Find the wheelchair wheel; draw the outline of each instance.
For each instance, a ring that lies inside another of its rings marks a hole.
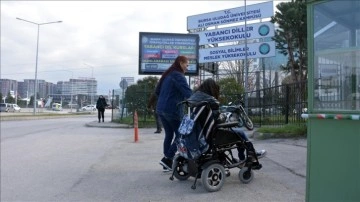
[[[251,180],[252,182],[252,180],[254,176],[254,172],[247,167],[243,167],[239,172],[239,177],[240,181],[244,183],[245,184],[249,183]]]
[[[174,174],[175,178],[181,181],[187,180],[191,175],[190,174],[188,170],[188,161],[184,158],[178,155],[174,158],[172,169],[174,172]]]
[[[226,175],[223,165],[216,163],[210,165],[202,171],[201,177],[202,183],[205,189],[210,192],[214,192],[220,190],[222,187],[225,181]]]

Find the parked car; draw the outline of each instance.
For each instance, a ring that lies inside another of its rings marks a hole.
[[[8,112],[9,110],[9,104],[7,103],[0,103],[0,112]]]
[[[62,105],[59,103],[53,103],[52,106],[52,110],[55,111],[62,111]]]
[[[83,107],[80,109],[83,111],[96,111],[97,110],[95,105],[88,105]]]
[[[8,112],[20,112],[21,110],[21,108],[16,104],[8,104],[9,106]]]

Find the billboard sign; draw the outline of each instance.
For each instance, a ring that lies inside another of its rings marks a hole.
[[[199,63],[216,62],[223,61],[240,60],[245,59],[246,54],[248,58],[258,58],[271,57],[275,56],[275,41],[266,42],[256,43],[247,44],[247,50],[245,44],[219,47],[214,48],[200,49],[199,52]]]
[[[237,26],[218,29],[209,30],[201,32],[198,32],[200,38],[199,45],[219,43],[229,42],[234,41],[238,41],[248,39],[253,39],[267,37],[273,37],[275,32],[274,31],[274,24],[270,22],[262,22],[264,23],[260,23],[250,24],[245,27],[246,26]]]
[[[156,74],[160,75],[170,67],[178,55],[183,55],[189,58],[189,64],[188,71],[185,73],[188,75],[198,75],[198,64],[199,36],[196,34],[188,34],[166,33],[140,32],[139,41],[139,74],[142,75]]]
[[[245,21],[245,16],[247,21],[256,20],[264,18],[270,18],[273,14],[273,1],[269,1],[263,3],[255,4],[246,6],[246,17],[245,14],[245,7],[240,7],[218,11],[202,14],[190,16],[187,17],[187,31],[194,29],[210,27],[227,24],[237,23]]]

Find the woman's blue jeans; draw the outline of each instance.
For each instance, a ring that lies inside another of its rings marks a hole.
[[[181,120],[176,116],[172,114],[162,113],[164,112],[158,112],[158,114],[160,118],[165,132],[165,136],[163,144],[163,152],[164,156],[171,159],[174,157],[177,150],[176,140],[178,139],[180,135],[179,134],[178,129],[181,123]]]
[[[243,139],[246,141],[250,141],[249,140],[244,131],[238,128],[232,128],[233,131]],[[238,156],[240,160],[244,160],[245,158],[245,153],[244,155],[245,149],[243,148],[238,148]]]

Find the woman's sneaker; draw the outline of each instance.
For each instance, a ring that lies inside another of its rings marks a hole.
[[[172,171],[172,160],[168,158],[164,157],[163,157],[159,163],[165,168],[168,170],[166,171]]]
[[[163,170],[164,174],[166,172],[171,172],[172,170],[167,168],[164,166],[163,165]]]
[[[259,150],[261,151],[256,151],[257,158],[259,159],[265,156],[266,154],[266,150]]]

